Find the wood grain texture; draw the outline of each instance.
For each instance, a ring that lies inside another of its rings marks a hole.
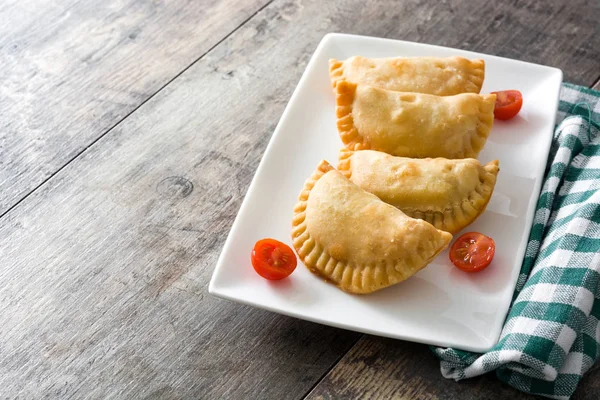
[[[424,345],[365,335],[353,348],[315,388],[305,400],[346,399],[413,399],[417,400],[500,399],[509,398],[515,400],[535,399],[540,397],[526,394],[500,382],[493,373],[470,379],[457,382],[443,378],[440,372],[439,361],[428,348]],[[586,400],[597,399],[600,392],[600,365],[595,365],[582,380],[572,399],[577,400]]]
[[[129,0],[92,1],[24,0],[3,3],[0,7],[0,144],[0,215],[35,188],[158,90],[181,71],[264,5],[269,0],[208,0],[188,2],[141,1]]]
[[[580,382],[577,389],[571,398],[571,400],[597,400],[600,396],[600,364],[596,362],[591,368],[584,376]]]
[[[457,382],[443,378],[439,369],[439,361],[424,345],[365,335],[357,344],[315,388],[306,398],[312,400],[337,399],[383,399],[440,400],[510,398],[514,400],[531,399],[537,397],[524,394],[502,383],[491,374],[476,378]]]
[[[522,399],[537,398],[520,392],[502,383],[491,374],[457,383],[443,378],[439,371],[439,362],[426,346],[365,335],[341,361],[326,376],[307,397],[307,399],[357,399],[361,398],[376,399],[479,399],[502,398]],[[600,54],[583,43],[577,44],[574,52],[565,51],[558,43],[562,40],[559,36],[564,34],[567,41],[576,33],[582,33],[595,46],[600,44],[598,27],[588,20],[583,27],[578,24],[579,16],[590,6],[598,8],[599,4],[578,3],[575,7],[579,9],[570,15],[562,14],[569,4],[558,2],[553,3],[539,15],[533,17],[531,13],[545,6],[540,3],[530,2],[499,3],[489,6],[493,8],[485,19],[486,10],[465,2],[453,2],[458,8],[474,6],[472,11],[454,9],[451,14],[463,18],[476,20],[481,11],[481,18],[488,20],[492,17],[493,21],[488,32],[481,32],[482,38],[473,43],[478,51],[563,68],[564,80],[600,89],[598,78],[598,62]],[[585,375],[572,399],[596,399],[600,391],[600,367],[596,365]],[[579,76],[572,72],[575,68],[567,53],[587,60],[585,76]],[[544,35],[546,29],[553,23],[561,33],[547,38],[552,44],[541,45],[533,39]],[[542,19],[527,28],[523,23],[530,17]],[[501,43],[508,38],[501,34],[512,31],[513,35],[505,47]],[[501,47],[494,50],[487,49],[489,45]],[[520,51],[529,58],[519,56]],[[451,47],[461,47],[440,42]],[[496,35],[499,27],[501,36]]]
[[[360,335],[260,311],[207,296],[206,288],[223,242],[275,124],[315,44],[292,41],[299,28],[282,39],[276,35],[290,25],[288,17],[301,11],[299,5],[287,3],[267,10],[208,55],[4,217],[1,222],[0,338],[4,351],[0,352],[0,380],[5,397],[144,398],[296,398],[303,395],[355,342]]]
[[[575,4],[569,7],[547,6],[540,12],[534,2],[519,2],[515,7],[479,2],[454,1],[431,4],[421,1],[386,2],[349,0],[334,2],[276,0],[18,205],[0,220],[0,316],[0,372],[0,381],[5,397],[180,398],[301,398],[358,338],[357,334],[300,321],[209,297],[205,291],[221,247],[271,134],[311,54],[324,33],[338,31],[420,41],[498,54],[563,67],[567,79],[592,82],[598,46],[581,53],[595,21]],[[557,22],[576,18],[582,34],[568,36]],[[431,356],[424,347],[389,341],[416,353],[418,362]],[[436,366],[428,361],[423,376],[441,379]],[[501,15],[494,32],[487,23]],[[414,381],[410,394],[426,383]],[[105,76],[104,85],[113,81]]]

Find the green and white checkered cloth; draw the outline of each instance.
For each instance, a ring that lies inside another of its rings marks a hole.
[[[495,370],[500,380],[522,391],[554,398],[567,399],[572,395],[583,375],[600,356],[600,115],[600,92],[565,83],[562,88],[557,123],[541,192],[525,256],[511,306],[498,344],[483,355],[454,349],[433,348],[434,352],[441,360],[441,371],[444,377],[459,380],[484,374]]]

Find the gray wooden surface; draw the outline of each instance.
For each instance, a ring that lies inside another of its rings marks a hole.
[[[50,0],[18,0],[0,4],[0,161],[0,216],[36,188],[144,102],[193,62],[204,54],[266,4],[269,0],[206,0],[190,2],[174,2],[123,0],[98,1]]]
[[[271,134],[316,45],[326,32],[337,31],[432,43],[505,56],[563,68],[566,81],[592,86],[599,79],[598,3],[557,1],[550,4],[533,1],[498,2],[344,1],[331,2],[274,0],[269,2],[162,3],[156,2],[73,3],[43,2],[42,6],[18,2],[0,5],[2,31],[0,61],[3,84],[0,147],[0,259],[0,344],[0,395],[9,398],[108,398],[301,398],[310,392],[309,398],[459,398],[491,395],[525,397],[491,377],[457,384],[441,378],[437,364],[425,346],[365,336],[289,318],[210,297],[205,291],[219,252]],[[598,394],[598,387],[588,377],[577,392]],[[31,72],[29,64],[56,68],[49,73]],[[74,54],[83,54],[93,66],[86,68]],[[374,379],[361,381],[363,371]]]
[[[400,341],[365,335],[318,384],[308,396],[306,400],[341,399],[354,399],[366,397],[370,399],[385,399],[394,398],[427,400],[432,399],[446,400],[455,399],[479,399],[483,400],[496,398],[518,400],[534,399],[539,397],[522,393],[500,382],[493,373],[470,379],[457,382],[443,378],[439,370],[439,362],[432,352],[426,346]],[[577,400],[596,400],[600,394],[600,365],[596,364],[584,378],[572,399]]]

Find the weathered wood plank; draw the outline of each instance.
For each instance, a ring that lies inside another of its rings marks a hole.
[[[558,24],[548,25],[551,18],[580,18],[578,25],[589,29],[594,20],[575,6],[559,11],[553,4],[538,13],[528,1],[512,9],[488,2],[457,2],[428,4],[424,1],[383,2],[350,0],[331,2],[276,0],[265,9],[1,219],[0,323],[0,381],[5,397],[84,396],[220,398],[301,398],[359,336],[355,334],[267,313],[206,296],[206,289],[216,258],[275,125],[312,52],[326,31],[339,31],[421,41],[509,56],[564,67],[567,77],[593,81],[591,64],[598,48],[581,53],[576,51],[590,36],[568,37]],[[541,44],[528,53],[523,38],[514,37],[515,46],[508,44],[516,30]],[[488,21],[500,12],[505,13],[492,36],[487,33]],[[421,346],[419,358],[430,356]]]
[[[510,398],[514,400],[533,399],[539,397],[525,394],[502,383],[492,374],[457,382],[443,378],[439,369],[439,361],[427,347],[423,345],[365,335],[341,361],[324,378],[306,398],[306,400],[341,399],[351,399],[368,398],[373,400],[380,399],[444,399],[448,400],[461,399],[501,399]],[[584,378],[572,398],[576,400],[597,399],[600,392],[600,367],[596,364]]]
[[[332,13],[331,31],[343,29],[344,32],[387,37],[464,49],[553,66],[563,70],[565,81],[590,87],[598,76],[598,61],[600,57],[598,27],[594,16],[600,12],[600,4],[579,0],[574,2],[560,1],[542,3],[534,0],[516,0],[503,2],[448,0],[439,2],[416,1],[378,2],[366,2],[363,7],[355,8],[345,2],[339,4],[339,13]],[[349,19],[354,25],[347,25]]]
[[[584,376],[580,383],[571,400],[593,400],[597,399],[600,395],[600,364],[596,363]]]
[[[265,0],[238,1],[232,0],[209,0],[189,2],[174,2],[127,0],[91,1],[26,0],[2,3],[0,10],[0,215],[26,195],[148,98],[186,67],[269,1]]]
[[[291,43],[301,28],[277,38],[303,12],[300,5],[284,2],[265,11],[134,114],[2,219],[0,251],[2,258],[0,293],[1,327],[0,380],[5,397],[35,398],[49,396],[141,398],[145,396],[185,398],[300,398],[355,342],[359,335],[264,312],[206,296],[206,289],[216,258],[274,126],[317,40]],[[318,13],[314,4],[309,16]]]
[[[353,348],[325,377],[306,398],[309,399],[352,399],[359,398],[382,399],[392,398],[421,399],[474,399],[505,398],[522,399],[535,397],[524,394],[501,383],[491,374],[458,383],[443,378],[439,371],[439,362],[425,346],[410,343],[379,338],[365,335]],[[520,2],[509,6],[504,3],[494,5],[495,10],[490,10],[487,20],[492,19],[491,30],[483,35],[479,45],[483,46],[479,51],[555,66],[563,69],[565,81],[586,85],[595,84],[593,88],[600,89],[597,64],[600,57],[583,44],[577,44],[575,53],[589,61],[586,77],[578,76],[572,72],[576,68],[568,58],[570,52],[558,47],[550,46],[545,53],[536,38],[546,34],[552,20],[571,39],[574,34],[581,33],[597,46],[600,42],[597,38],[597,26],[590,24],[579,25],[579,17],[589,4],[577,4],[578,11],[568,15],[562,14],[569,3],[556,2],[535,18],[542,18],[545,22],[540,21],[529,27],[523,24],[534,10],[539,10],[542,5],[534,2]],[[600,390],[598,379],[600,368],[596,365],[582,381],[573,397],[575,399],[596,399]],[[501,44],[507,38],[493,35],[500,25],[504,25],[503,32],[513,32],[512,40],[508,41],[510,47],[495,51],[488,50],[485,46]],[[479,13],[485,10],[476,8],[470,13],[464,10],[459,15],[477,20]],[[529,58],[523,58],[512,51],[527,54]],[[600,11],[597,3],[595,12]],[[553,41],[560,39],[554,36]]]
[[[368,398],[373,400],[380,399],[413,399],[417,400],[444,399],[450,400],[459,399],[502,399],[509,398],[516,400],[535,398],[534,396],[524,394],[502,383],[491,374],[476,378],[458,382],[443,378],[440,373],[439,362],[426,346],[400,341],[365,335],[357,344],[315,388],[306,398],[312,400],[335,399],[353,399]]]

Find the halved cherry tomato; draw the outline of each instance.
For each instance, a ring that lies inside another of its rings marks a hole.
[[[252,250],[251,257],[252,264],[256,272],[265,279],[274,280],[280,280],[290,275],[296,267],[297,263],[296,255],[290,247],[285,244],[274,239],[262,239],[257,242]]]
[[[492,94],[496,94],[496,99],[494,111],[494,115],[496,119],[503,120],[507,120],[512,118],[517,115],[520,110],[522,106],[523,101],[521,92],[517,90],[507,90],[505,91],[492,92]]]
[[[449,254],[451,262],[458,268],[466,272],[477,272],[486,268],[491,262],[495,253],[495,242],[489,237],[477,232],[469,232],[460,236],[451,247]]]

